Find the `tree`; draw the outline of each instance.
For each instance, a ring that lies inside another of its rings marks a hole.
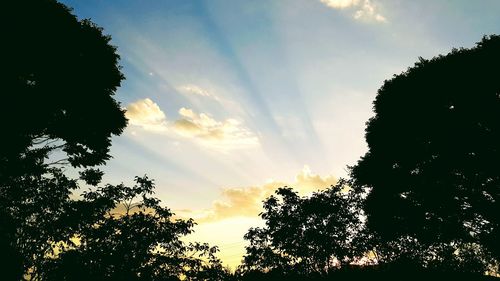
[[[30,272],[31,280],[36,280],[45,256],[53,254],[55,243],[62,241],[68,242],[75,231],[85,224],[93,223],[95,214],[93,213],[98,202],[85,202],[70,199],[71,192],[78,188],[77,180],[66,177],[60,168],[39,169],[43,176],[33,171],[31,176],[11,183],[14,188],[6,187],[2,188],[2,200],[3,212],[8,215],[8,220],[4,226],[2,235],[9,235],[6,240],[8,248],[18,257],[19,266],[15,264],[15,268],[21,268],[20,273]],[[5,271],[11,271],[7,267]],[[19,280],[19,277],[11,280]]]
[[[2,63],[4,70],[1,80],[4,90],[3,101],[6,105],[0,113],[0,118],[4,120],[3,133],[5,143],[0,155],[3,173],[10,172],[5,170],[6,160],[17,159],[31,146],[41,146],[63,149],[67,154],[69,163],[74,166],[91,166],[104,163],[110,157],[108,153],[111,135],[119,135],[127,124],[123,111],[113,97],[123,78],[118,62],[119,57],[114,46],[110,45],[111,37],[102,34],[102,29],[89,20],[78,20],[67,7],[53,0],[20,0],[3,3],[4,16],[2,17],[3,25],[14,28],[4,28],[2,50]]]
[[[265,227],[250,229],[244,238],[250,242],[240,271],[260,271],[299,272],[306,275],[318,273],[326,273],[346,265],[362,257],[369,249],[363,232],[364,224],[362,220],[361,205],[362,199],[361,195],[348,188],[349,181],[340,180],[338,184],[324,191],[314,193],[309,197],[301,197],[290,188],[281,188],[276,191],[276,196],[272,196],[264,201],[264,212],[260,214],[266,223]]]
[[[154,182],[146,177],[136,177],[134,187],[106,185],[95,190],[85,193],[84,198],[89,202],[108,202],[102,210],[102,215],[94,224],[90,224],[74,234],[77,242],[71,245],[66,245],[62,253],[55,257],[46,261],[43,272],[43,280],[93,280],[110,281],[128,280],[147,281],[180,280],[181,276],[188,280],[226,280],[229,275],[221,265],[220,261],[215,255],[218,249],[202,243],[186,243],[181,240],[182,237],[192,232],[193,220],[174,219],[173,214],[169,209],[161,206],[159,200],[150,196],[153,192]]]
[[[53,0],[19,0],[2,3],[3,15],[1,19],[3,27],[1,50],[3,72],[0,78],[4,108],[0,112],[2,123],[2,144],[0,151],[0,227],[1,251],[15,255],[16,265],[0,264],[3,274],[10,272],[20,278],[22,271],[33,270],[50,249],[50,241],[62,239],[80,223],[77,209],[86,210],[79,202],[70,200],[69,194],[78,187],[76,180],[66,177],[60,165],[70,165],[74,167],[90,167],[102,164],[110,158],[109,149],[112,135],[119,135],[127,124],[123,110],[113,97],[123,78],[118,62],[119,58],[115,48],[110,43],[110,37],[103,34],[101,29],[89,20],[78,20],[67,7]],[[68,218],[70,214],[77,217]]]
[[[109,150],[112,135],[120,135],[126,125],[124,111],[113,97],[123,78],[118,62],[119,58],[109,36],[104,35],[101,29],[89,20],[78,20],[67,7],[53,0],[22,0],[3,3],[2,24],[5,28],[1,47],[3,72],[1,78],[4,96],[3,101],[6,105],[0,113],[4,141],[0,151],[0,245],[2,254],[12,254],[11,263],[0,263],[2,277],[11,280],[21,280],[23,274],[31,280],[177,280],[183,276],[189,280],[222,280],[229,275],[216,257],[217,248],[199,243],[185,244],[180,238],[190,233],[194,222],[190,220],[174,220],[171,210],[160,206],[157,199],[151,197],[154,185],[148,178],[136,178],[137,184],[133,187],[108,185],[99,187],[103,173],[93,167],[104,164],[110,157]],[[69,196],[81,187],[80,180],[93,188],[80,199],[74,199]],[[69,166],[81,172],[79,179],[70,178],[64,171]],[[120,204],[126,205],[126,213],[117,215],[113,213]]]
[[[385,82],[379,90],[373,108],[376,115],[367,122],[366,137],[369,150],[350,171],[357,185],[372,188],[365,205],[370,229],[374,230],[386,244],[405,241],[413,246],[415,258],[425,265],[434,263],[446,255],[464,262],[458,256],[473,256],[484,267],[472,269],[467,266],[462,270],[483,271],[488,261],[486,252],[490,252],[499,260],[498,234],[500,227],[500,171],[497,164],[500,160],[500,81],[497,70],[500,63],[500,36],[485,37],[472,49],[453,49],[448,55],[440,55],[429,60],[421,58],[413,67]],[[474,255],[470,253],[485,253],[485,255]],[[397,246],[392,251],[398,252]]]

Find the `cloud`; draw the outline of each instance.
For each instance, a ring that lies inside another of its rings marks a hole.
[[[249,228],[263,226],[264,222],[258,215],[262,210],[262,201],[271,195],[277,189],[284,186],[292,187],[302,195],[308,195],[315,191],[327,188],[336,183],[337,179],[332,176],[327,176],[323,177],[312,173],[309,167],[305,166],[303,170],[296,176],[294,181],[290,183],[286,183],[282,181],[269,180],[267,183],[257,186],[226,188],[222,190],[220,199],[213,202],[212,207],[207,210],[173,210],[177,214],[176,218],[192,218],[198,223],[195,227],[195,232],[189,236],[190,241],[203,241],[220,246],[220,256],[225,264],[232,266],[234,268],[239,265],[244,254],[247,241],[243,241],[242,238]]]
[[[150,99],[146,98],[135,102],[130,104],[126,107],[126,111],[125,115],[129,120],[129,124],[135,126],[141,127],[144,129],[152,131],[166,131],[166,117],[164,113],[157,104]]]
[[[321,0],[319,1],[329,7],[336,9],[342,9],[351,7],[356,6],[358,5],[360,1],[358,0]]]
[[[126,116],[129,120],[130,125],[139,127],[151,132],[158,133],[164,133],[169,136],[174,137],[179,137],[192,140],[199,144],[226,151],[225,150],[254,147],[259,145],[259,140],[257,136],[243,125],[239,120],[233,118],[229,118],[222,121],[215,120],[210,114],[204,113],[197,113],[190,109],[184,107],[178,110],[179,118],[173,121],[168,121],[164,113],[157,104],[150,99],[146,98],[132,103],[127,106]],[[133,131],[132,134],[138,134]]]
[[[376,11],[376,6],[369,0],[365,0],[362,4],[360,9],[359,9],[355,12],[354,17],[356,19],[373,19],[376,21],[381,22],[385,22],[387,21],[385,17],[380,14]]]
[[[235,148],[257,146],[259,143],[258,137],[249,130],[242,126],[241,122],[235,119],[230,118],[223,121],[217,121],[207,114],[203,113],[197,114],[192,109],[182,108],[178,111],[182,118],[173,122],[173,128],[181,135],[189,138],[193,138],[198,140],[205,144],[222,148]]]
[[[190,84],[179,86],[175,89],[180,92],[187,94],[192,94],[204,97],[209,97],[219,101],[219,97],[212,93],[212,92],[195,85],[191,84]]]
[[[355,9],[353,16],[356,20],[373,20],[379,22],[386,22],[387,20],[383,15],[378,12],[375,4],[370,0],[321,0],[319,1],[328,7],[335,9],[345,9],[349,8],[351,9]]]
[[[280,181],[271,180],[263,185],[258,186],[227,188],[223,189],[221,193],[221,199],[214,201],[211,209],[192,213],[199,213],[195,215],[196,221],[200,223],[217,221],[235,217],[257,217],[262,210],[262,201],[272,195],[278,188],[286,186],[292,187],[302,195],[308,195],[316,191],[328,188],[336,183],[337,179],[332,176],[323,177],[319,175],[311,173],[309,166],[304,166],[304,169],[295,177],[295,181],[291,183],[287,183]]]

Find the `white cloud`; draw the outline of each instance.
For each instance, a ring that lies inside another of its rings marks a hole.
[[[351,7],[356,6],[359,4],[359,0],[321,0],[319,1],[329,7],[336,9],[342,9]]]
[[[217,101],[220,101],[220,98],[213,93],[213,92],[193,84],[186,84],[188,85],[184,85],[176,87],[177,91],[181,92],[181,93],[198,95],[199,96],[211,98]]]
[[[379,22],[387,22],[386,18],[377,12],[376,7],[371,0],[364,0],[364,1],[360,8],[355,12],[354,17],[356,19],[372,19]]]
[[[383,15],[379,13],[376,5],[370,0],[320,0],[320,2],[329,7],[335,9],[345,9],[350,8],[355,10],[353,17],[358,20],[373,20],[379,22],[386,22],[387,20]]]
[[[129,124],[135,126],[141,127],[147,130],[154,131],[162,131],[166,130],[166,117],[164,113],[157,104],[150,99],[146,98],[135,102],[130,104],[126,107],[126,111],[125,115],[129,120]]]
[[[237,114],[245,114],[245,111],[241,105],[233,100],[227,98],[228,94],[225,89],[218,88],[217,86],[200,86],[192,83],[190,84],[183,84],[175,87],[176,91],[182,94],[190,100],[194,104],[202,104],[207,100],[211,100],[216,102],[227,112],[233,112]]]
[[[214,201],[211,209],[197,212],[193,211],[190,215],[195,217],[198,223],[211,222],[236,217],[257,217],[262,210],[262,201],[274,193],[278,188],[286,186],[292,187],[302,195],[308,195],[316,191],[328,188],[332,185],[336,184],[337,180],[335,177],[329,175],[324,177],[312,173],[308,166],[304,166],[303,170],[295,177],[295,181],[291,183],[271,180],[262,185],[258,186],[226,188],[221,191],[221,199]]]
[[[206,113],[197,113],[190,109],[182,107],[178,112],[180,116],[177,120],[168,122],[164,113],[157,104],[150,99],[146,98],[132,103],[127,106],[126,116],[129,120],[130,125],[142,128],[147,131],[166,134],[173,137],[181,137],[186,139],[190,139],[200,144],[223,151],[241,148],[245,148],[254,147],[259,145],[259,140],[255,134],[248,129],[239,121],[233,118],[229,118],[222,121],[217,121],[210,115]],[[136,135],[138,131],[131,131]]]
[[[203,144],[217,147],[223,149],[239,148],[257,146],[259,142],[258,138],[249,130],[243,126],[240,121],[230,118],[223,121],[217,121],[207,114],[203,113],[197,114],[193,110],[185,108],[180,108],[179,113],[182,118],[173,122],[173,127],[180,135],[191,138],[195,138]]]

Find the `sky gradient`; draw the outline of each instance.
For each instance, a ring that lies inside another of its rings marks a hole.
[[[112,44],[117,46],[126,79],[115,97],[128,110],[129,126],[122,135],[113,139],[111,153],[113,157],[105,168],[105,181],[112,183],[130,183],[135,175],[147,175],[156,180],[156,195],[180,216],[194,218],[199,222],[193,239],[206,241],[220,246],[222,259],[233,267],[240,261],[244,244],[242,236],[250,226],[257,226],[261,223],[257,218],[262,200],[280,186],[287,185],[297,188],[304,194],[333,185],[338,177],[346,176],[346,166],[354,164],[365,153],[364,124],[372,115],[371,104],[382,82],[403,71],[421,57],[428,58],[448,52],[454,47],[472,47],[484,34],[500,34],[500,0],[466,1],[425,0],[419,1],[348,0],[237,1],[140,0],[63,0],[79,18],[90,18],[112,36]]]

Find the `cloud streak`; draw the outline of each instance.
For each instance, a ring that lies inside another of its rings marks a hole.
[[[335,9],[355,9],[353,16],[356,20],[366,20],[370,21],[371,20],[379,22],[387,22],[387,19],[383,15],[379,13],[376,5],[370,0],[320,0],[320,2],[330,8]]]
[[[320,2],[331,8],[338,9],[340,9],[349,8],[353,6],[357,6],[359,2],[359,0],[320,0]]]
[[[259,146],[259,140],[257,136],[242,124],[242,122],[234,118],[230,118],[220,121],[216,120],[209,113],[196,113],[191,109],[182,107],[178,112],[179,116],[178,119],[171,121],[167,120],[166,115],[157,104],[147,97],[146,99],[139,100],[128,105],[126,109],[126,116],[129,120],[130,125],[141,128],[147,131],[155,133],[163,133],[172,137],[180,137],[191,140],[199,144],[214,148],[223,151],[227,150],[247,148]]]
[[[190,95],[194,95],[211,98],[217,101],[220,101],[220,98],[216,95],[211,92],[196,85],[192,84],[186,84],[188,85],[184,85],[176,87],[176,90],[182,93]]]

